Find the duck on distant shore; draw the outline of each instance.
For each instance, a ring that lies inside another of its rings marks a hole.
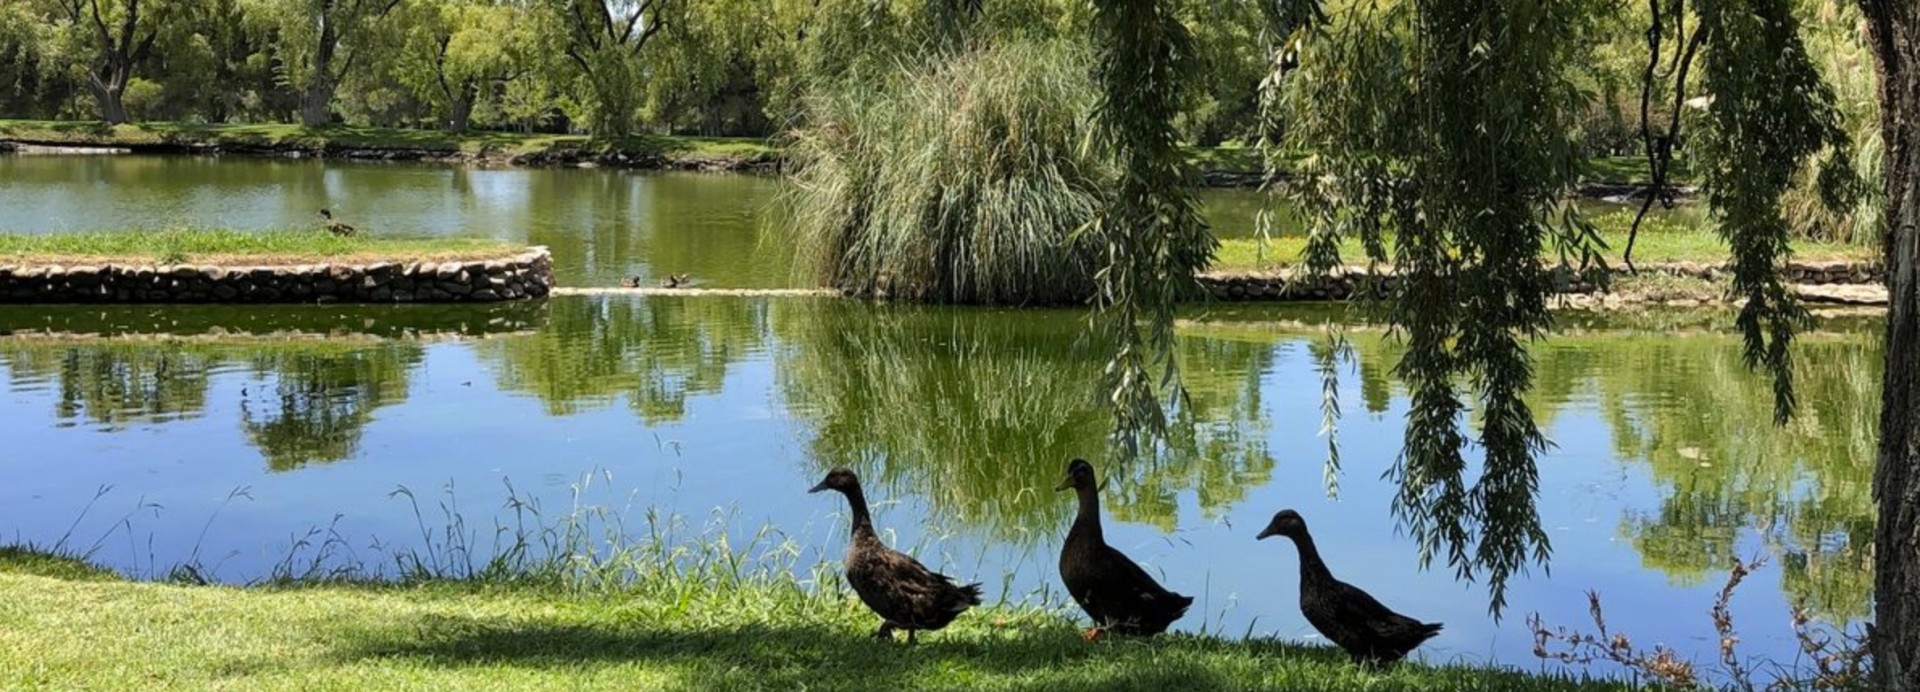
[[[641,287],[641,279],[637,276],[629,276],[620,280],[620,287],[627,289],[636,289]]]
[[[1335,578],[1320,556],[1302,517],[1293,509],[1279,511],[1258,537],[1285,536],[1294,542],[1300,558],[1300,607],[1305,618],[1322,635],[1346,651],[1355,663],[1375,665],[1392,664],[1443,629],[1442,623],[1424,623],[1392,611],[1364,591]]]
[[[852,539],[845,560],[846,581],[866,605],[884,620],[873,637],[891,640],[894,629],[907,630],[909,644],[916,643],[915,632],[940,630],[971,607],[981,604],[981,584],[960,585],[950,577],[930,570],[913,558],[885,546],[873,528],[868,508],[857,475],[845,468],[835,468],[819,483],[810,489],[810,494],[833,489],[848,499],[852,515]]]
[[[327,230],[334,235],[343,237],[355,235],[356,231],[355,227],[342,221],[335,220],[329,209],[323,208],[319,210],[319,214],[323,219]]]
[[[668,289],[682,288],[690,285],[692,280],[690,274],[671,274],[660,282],[660,287]]]
[[[1099,489],[1092,464],[1082,459],[1072,459],[1068,465],[1066,479],[1056,487],[1056,491],[1075,490],[1078,497],[1078,513],[1063,544],[1059,564],[1061,577],[1069,593],[1093,621],[1093,627],[1084,634],[1089,641],[1108,631],[1121,635],[1148,636],[1160,633],[1187,611],[1194,599],[1165,589],[1130,558],[1105,543],[1099,512]]]

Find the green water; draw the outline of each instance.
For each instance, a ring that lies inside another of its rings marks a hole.
[[[744,538],[769,526],[813,559],[836,560],[845,546],[843,506],[804,490],[837,464],[863,474],[887,538],[947,572],[987,581],[990,599],[1057,595],[1053,564],[1072,501],[1052,489],[1068,457],[1104,458],[1108,418],[1096,388],[1104,355],[1077,311],[924,308],[827,299],[614,298],[487,306],[3,307],[0,318],[0,537],[93,550],[93,557],[133,574],[156,577],[189,558],[225,580],[254,580],[287,563],[370,562],[428,544],[453,513],[481,537],[509,516],[506,497],[535,500],[551,518],[581,504],[635,517],[652,509]],[[1786,613],[1798,601],[1826,621],[1855,622],[1869,613],[1872,465],[1881,360],[1878,319],[1829,320],[1797,342],[1802,415],[1784,427],[1771,426],[1769,382],[1746,371],[1726,313],[1656,313],[1627,320],[1563,314],[1562,332],[1535,349],[1537,385],[1529,401],[1555,446],[1541,456],[1539,507],[1554,549],[1550,568],[1515,580],[1505,620],[1488,619],[1484,585],[1456,583],[1444,567],[1426,571],[1390,513],[1393,487],[1380,479],[1397,457],[1408,401],[1391,374],[1398,346],[1333,308],[1216,305],[1184,314],[1179,343],[1192,423],[1162,458],[1124,468],[1102,461],[1109,539],[1198,603],[1177,628],[1311,639],[1293,603],[1297,564],[1290,549],[1252,538],[1276,509],[1294,506],[1306,516],[1333,568],[1401,611],[1448,624],[1427,658],[1534,665],[1525,615],[1538,611],[1548,623],[1586,624],[1586,589],[1602,593],[1610,625],[1643,644],[1664,643],[1706,666],[1719,655],[1707,610],[1733,556],[1769,558],[1734,601],[1745,653],[1793,660]],[[580,286],[682,271],[719,286],[780,286],[794,282],[777,230],[779,180],[758,177],[579,170],[501,170],[246,159],[0,157],[0,229],[34,232],[176,223],[263,228],[306,223],[321,204],[376,232],[478,234],[553,246],[562,281]],[[1327,323],[1347,325],[1355,359],[1338,363],[1338,499],[1323,482],[1322,387]],[[1251,192],[1208,193],[1216,226],[1253,213]],[[315,554],[315,528],[354,547],[351,554]]]

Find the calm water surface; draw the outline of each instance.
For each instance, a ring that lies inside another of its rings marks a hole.
[[[1055,586],[1054,560],[1073,502],[1052,489],[1068,456],[1099,457],[1108,420],[1093,389],[1103,358],[1078,312],[921,308],[811,299],[569,298],[504,306],[0,308],[0,538],[94,549],[95,558],[143,577],[196,558],[220,578],[242,582],[316,556],[300,542],[316,528],[333,531],[354,550],[328,559],[373,562],[426,543],[406,488],[436,529],[446,502],[486,544],[509,496],[538,501],[551,516],[581,504],[608,507],[639,528],[649,508],[687,518],[690,533],[715,520],[740,541],[770,526],[806,549],[803,563],[838,559],[845,546],[843,504],[805,491],[830,466],[851,465],[868,481],[880,524],[927,562],[1018,600]],[[1414,542],[1396,532],[1382,475],[1398,452],[1408,400],[1390,374],[1396,344],[1355,326],[1355,361],[1338,366],[1343,468],[1336,501],[1322,483],[1321,374],[1328,309],[1264,305],[1188,312],[1178,346],[1192,396],[1195,430],[1162,459],[1125,468],[1104,464],[1109,539],[1198,601],[1180,628],[1298,638],[1314,636],[1294,606],[1297,563],[1290,546],[1252,538],[1277,508],[1300,508],[1334,569],[1405,612],[1448,624],[1425,657],[1534,666],[1525,615],[1538,611],[1549,623],[1586,624],[1585,589],[1602,593],[1611,625],[1644,644],[1666,643],[1706,665],[1718,656],[1707,610],[1733,556],[1769,558],[1733,601],[1746,653],[1793,660],[1785,616],[1796,601],[1830,621],[1856,621],[1869,613],[1870,468],[1880,366],[1878,320],[1828,321],[1801,341],[1801,418],[1773,428],[1767,381],[1745,372],[1729,314],[1661,314],[1628,323],[1565,315],[1566,332],[1536,349],[1538,385],[1531,402],[1555,446],[1541,457],[1540,510],[1554,545],[1552,565],[1515,581],[1504,621],[1488,619],[1484,586],[1455,583],[1446,569],[1420,571]],[[669,266],[735,285],[779,285],[790,280],[778,243],[764,242],[775,179],[565,170],[491,170],[226,159],[0,157],[0,228],[38,232],[125,225],[183,222],[265,228],[299,223],[326,203],[369,226],[490,235],[554,246],[564,282],[594,282]]]

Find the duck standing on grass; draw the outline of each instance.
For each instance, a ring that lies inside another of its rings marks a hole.
[[[1093,627],[1083,635],[1091,641],[1107,630],[1121,635],[1148,636],[1160,633],[1186,612],[1194,599],[1165,589],[1132,560],[1104,542],[1099,510],[1098,487],[1093,467],[1084,459],[1072,459],[1068,465],[1066,479],[1056,487],[1056,491],[1075,490],[1078,497],[1078,513],[1063,544],[1059,565],[1061,577],[1069,593],[1093,621]]]
[[[334,235],[344,237],[355,235],[356,229],[351,225],[341,221],[334,219],[329,209],[323,208],[319,210],[319,214],[323,219],[327,230]]]
[[[1300,557],[1300,607],[1308,622],[1322,635],[1341,647],[1359,664],[1382,665],[1396,662],[1425,641],[1437,635],[1444,626],[1440,623],[1424,623],[1392,611],[1362,590],[1335,578],[1319,555],[1302,517],[1292,509],[1279,511],[1257,538],[1262,540],[1270,536],[1285,536],[1294,542]]]
[[[843,494],[850,504],[852,517],[852,538],[845,561],[845,574],[848,582],[864,604],[884,619],[874,637],[891,640],[894,629],[907,630],[909,644],[917,643],[916,632],[941,630],[968,609],[981,603],[980,583],[960,585],[950,577],[929,570],[912,557],[885,547],[873,528],[868,508],[857,475],[845,468],[834,468],[821,482],[810,489],[810,494],[832,489]]]

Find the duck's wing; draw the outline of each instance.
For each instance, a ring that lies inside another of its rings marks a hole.
[[[883,549],[878,555],[879,567],[885,574],[885,587],[901,602],[917,612],[942,611],[957,612],[980,603],[979,584],[961,585],[950,576],[930,570],[912,556],[890,549]]]
[[[1396,639],[1415,633],[1421,633],[1430,636],[1439,630],[1439,625],[1429,625],[1391,610],[1368,593],[1354,586],[1336,580],[1335,589],[1338,593],[1337,604],[1341,611],[1341,616],[1349,622],[1362,623],[1380,637]]]
[[[1162,586],[1145,570],[1123,553],[1109,546],[1103,545],[1099,553],[1104,573],[1116,575],[1112,582],[1115,589],[1125,589],[1125,595],[1164,606],[1170,610],[1184,611],[1192,602],[1192,598],[1171,591]]]

